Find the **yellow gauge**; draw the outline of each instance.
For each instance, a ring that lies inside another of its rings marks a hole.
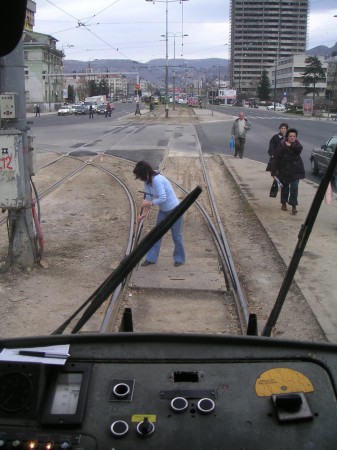
[[[255,386],[256,394],[260,397],[269,397],[272,395],[277,394],[297,392],[313,392],[314,390],[313,385],[309,379],[304,375],[302,373],[292,369],[286,368],[273,368],[262,373],[256,382]]]

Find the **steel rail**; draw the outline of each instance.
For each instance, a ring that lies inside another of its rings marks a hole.
[[[220,256],[223,266],[225,277],[228,285],[233,294],[238,310],[242,331],[246,331],[249,323],[249,310],[247,304],[237,273],[234,262],[226,236],[222,223],[222,221],[217,207],[210,180],[198,138],[197,133],[195,128],[195,133],[200,161],[204,178],[207,185],[207,190],[213,215],[215,218],[215,222],[218,228],[219,234],[216,230],[216,227],[206,211],[197,200],[195,203],[198,208],[204,217],[212,234]],[[183,187],[171,180],[170,181],[186,193],[188,192]],[[192,115],[190,112],[190,116],[192,119]]]

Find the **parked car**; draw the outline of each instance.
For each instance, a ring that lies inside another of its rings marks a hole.
[[[280,104],[276,104],[275,106],[275,110],[278,111],[282,111],[282,112],[286,110],[284,105]],[[267,110],[274,110],[274,104],[267,106]]]
[[[80,105],[76,105],[72,108],[74,108],[74,114],[77,115],[85,115],[89,112],[88,111],[85,105],[81,104]]]
[[[72,112],[73,115],[75,112],[75,106],[77,105],[73,104],[69,104],[71,105],[68,105]]]
[[[325,144],[324,144],[319,148],[314,148],[311,153],[310,159],[311,163],[312,173],[314,175],[319,175],[320,173],[324,174],[325,173],[330,162],[331,158],[335,151],[337,147],[337,135],[334,135],[327,140]],[[335,178],[337,174],[337,168],[335,168],[334,174]]]
[[[64,105],[66,106],[61,106],[58,110],[58,116],[62,116],[69,115],[73,114],[73,110],[72,109],[69,105]]]

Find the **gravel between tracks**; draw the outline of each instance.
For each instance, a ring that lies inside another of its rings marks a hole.
[[[0,275],[0,295],[1,335],[6,337],[49,334],[74,312],[99,286],[123,258],[124,244],[128,231],[127,217],[125,219],[126,196],[112,181],[104,186],[100,181],[105,175],[93,168],[88,169],[75,177],[42,202],[42,229],[44,233],[45,245],[44,259],[48,264],[47,269],[37,266],[27,270],[16,269],[9,272],[3,269],[8,247],[7,231],[2,227],[0,237],[0,253],[2,264]],[[263,321],[277,294],[286,268],[269,238],[218,156],[209,156],[210,179],[216,181],[213,187],[223,221],[246,297],[252,310]],[[298,289],[295,285],[290,295],[291,308],[285,310],[276,329],[276,335],[285,338],[321,340],[322,336]],[[186,179],[185,173],[191,174],[187,167],[192,161],[170,157],[163,172],[189,189],[202,182],[192,178]],[[139,188],[132,175],[133,164],[120,161],[114,164],[127,183],[134,186],[135,194]],[[57,176],[57,164],[38,172],[34,180],[37,186],[42,185],[51,177]],[[95,331],[103,313],[103,308],[97,312],[93,321],[84,330]],[[41,155],[39,164],[47,162],[51,155]],[[106,159],[102,162],[113,170],[111,160]],[[300,319],[302,330],[297,330]],[[189,302],[187,296],[182,301]]]

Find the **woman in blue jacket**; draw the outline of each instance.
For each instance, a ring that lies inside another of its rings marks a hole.
[[[145,161],[139,161],[134,168],[133,172],[136,178],[144,182],[145,192],[144,198],[142,201],[143,212],[138,217],[139,221],[146,217],[150,208],[154,206],[159,208],[156,222],[157,224],[164,220],[179,203],[179,201],[174,191],[170,182],[161,174],[155,171],[149,163]],[[174,258],[174,266],[178,267],[185,263],[185,257],[184,244],[181,231],[182,223],[182,217],[180,217],[171,228],[171,232],[174,245],[173,260]],[[140,265],[145,266],[157,263],[162,240],[160,238],[153,246],[146,255],[146,260]]]

